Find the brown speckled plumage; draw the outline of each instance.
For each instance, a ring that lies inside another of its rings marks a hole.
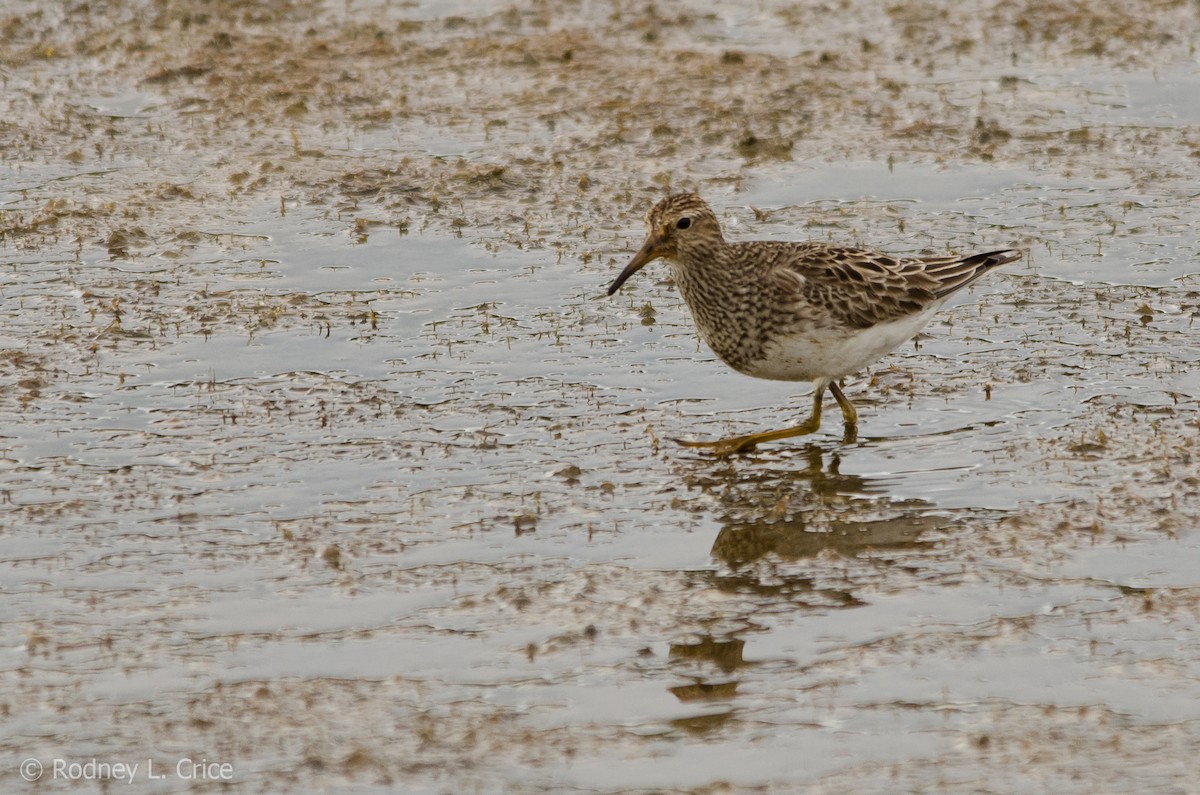
[[[848,432],[857,416],[834,381],[856,371],[915,335],[945,300],[992,269],[1021,257],[1019,250],[1004,250],[962,257],[898,258],[874,252],[816,242],[726,242],[713,210],[695,194],[676,194],[660,201],[647,215],[648,236],[644,245],[609,288],[611,296],[631,275],[656,258],[665,259],[704,340],[721,359],[738,371],[758,377],[782,380],[812,380],[816,386],[814,418],[786,435],[815,431],[823,391],[831,386],[845,416]],[[780,431],[730,440],[720,445],[741,451],[769,438],[785,438]]]

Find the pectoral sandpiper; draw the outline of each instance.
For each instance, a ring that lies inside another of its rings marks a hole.
[[[794,427],[707,442],[680,442],[686,446],[708,448],[720,454],[746,451],[761,443],[812,433],[819,429],[823,394],[829,388],[843,412],[846,440],[855,439],[858,414],[835,380],[853,373],[915,336],[950,296],[995,268],[1018,259],[1023,253],[1013,248],[975,255],[904,258],[826,243],[767,241],[727,242],[712,209],[696,194],[675,194],[662,200],[647,214],[648,239],[607,290],[611,296],[636,272],[658,257],[666,260],[704,341],[729,366],[742,373],[764,379],[813,382],[815,388],[811,417]]]

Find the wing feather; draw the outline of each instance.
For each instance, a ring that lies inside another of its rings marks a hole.
[[[952,256],[903,259],[860,249],[816,243],[794,244],[766,242],[752,245],[766,246],[759,259],[764,267],[764,279],[771,290],[794,296],[799,311],[812,316],[814,307],[825,311],[830,322],[856,328],[864,328],[920,313],[995,268],[1020,257],[1020,251],[1004,250],[962,257]]]

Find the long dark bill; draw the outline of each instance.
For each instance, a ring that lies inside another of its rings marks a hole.
[[[658,240],[654,237],[649,237],[642,247],[634,256],[608,288],[607,295],[612,296],[629,278],[646,265],[661,255],[658,249]]]

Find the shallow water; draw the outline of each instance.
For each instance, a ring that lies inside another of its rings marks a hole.
[[[87,13],[18,3],[3,36],[0,327],[0,655],[6,787],[35,789],[464,792],[845,791],[1184,792],[1195,775],[1200,673],[1196,452],[1196,168],[1194,20],[1172,7],[951,6],[933,27],[920,6],[808,11],[768,2],[743,12],[690,3],[676,13],[584,3],[505,7],[335,3],[202,11],[122,3]],[[846,383],[862,417],[858,441],[845,444],[833,416],[817,435],[721,461],[671,443],[793,424],[810,405],[807,385],[751,381],[727,370],[702,346],[662,264],[651,265],[612,299],[603,290],[642,239],[641,215],[666,184],[701,189],[735,238],[825,238],[903,253],[1023,246],[1030,255],[957,297],[917,340]],[[132,785],[56,773],[54,761],[142,764]],[[176,766],[188,759],[230,764],[230,774],[199,781]],[[36,785],[21,780],[27,758],[43,766]],[[1060,31],[1052,45],[1028,31]]]

